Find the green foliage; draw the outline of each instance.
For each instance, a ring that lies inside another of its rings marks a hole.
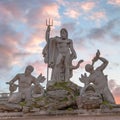
[[[108,105],[110,103],[107,101],[103,101],[102,104],[104,105]]]
[[[18,103],[22,106],[26,106],[26,101],[22,102]]]
[[[44,99],[44,97],[37,97],[39,98],[34,98],[34,101],[37,101],[35,102],[40,101]]]
[[[58,88],[66,88],[68,83],[66,82],[61,82],[57,83],[57,81],[53,86],[53,87]]]
[[[53,86],[53,88],[60,89],[62,89],[63,91],[63,89],[71,93],[72,92],[73,92],[72,88],[70,88],[69,82],[61,82],[57,83],[57,81]]]
[[[73,108],[69,108],[66,110],[70,111],[73,111]]]
[[[110,109],[114,108],[113,107],[108,101],[103,101],[102,104],[106,106]]]
[[[33,106],[31,107],[37,108],[41,107],[36,103],[35,103],[31,105]]]
[[[64,101],[62,102],[67,101],[68,101],[68,98],[66,96],[65,98],[60,101]]]

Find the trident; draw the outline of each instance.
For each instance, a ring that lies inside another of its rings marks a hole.
[[[46,88],[47,90],[49,76],[49,35],[48,37],[47,43],[48,49],[48,58],[47,71],[47,79]],[[49,27],[53,26],[53,18],[52,21],[49,17],[48,21],[46,18],[46,26]]]
[[[46,26],[53,26],[53,18],[52,21],[49,17],[48,21],[46,18]]]

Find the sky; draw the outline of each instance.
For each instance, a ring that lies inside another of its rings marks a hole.
[[[63,27],[67,29],[68,31],[69,38],[73,40],[73,45],[75,50],[77,54],[77,59],[73,60],[73,64],[76,64],[80,59],[84,60],[79,69],[73,71],[73,76],[71,81],[80,86],[84,85],[78,80],[85,71],[84,68],[87,63],[91,63],[92,58],[95,56],[97,50],[99,49],[102,57],[106,58],[110,62],[104,71],[104,75],[108,75],[108,81],[109,87],[114,96],[116,103],[120,104],[120,92],[119,94],[120,88],[120,0],[0,0],[0,93],[5,92],[9,92],[9,87],[5,83],[9,81],[18,73],[22,73],[27,65],[33,65],[35,70],[34,70],[33,74],[36,78],[41,72],[46,78],[47,65],[44,62],[43,56],[42,55],[42,51],[46,43],[45,39],[46,23],[46,19],[50,19],[53,20],[53,25],[51,28],[51,32],[50,36],[52,37],[59,36],[60,30]],[[94,67],[96,67],[101,63],[99,63]],[[42,84],[45,85],[46,81]]]

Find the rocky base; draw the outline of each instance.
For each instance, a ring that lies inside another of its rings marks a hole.
[[[47,90],[44,96],[38,98],[37,97],[35,101],[34,99],[34,102],[33,106],[34,106],[41,109],[42,110],[62,110],[73,109],[77,109],[76,98],[79,94],[79,90],[80,88],[76,85],[71,82],[58,82],[60,83],[55,83],[52,85],[48,86]]]
[[[90,91],[89,94],[82,96],[79,95],[80,90],[81,88],[71,82],[61,82],[57,83],[57,82],[52,85],[49,85],[47,89],[47,90],[43,96],[40,96],[36,98],[33,98],[31,103],[28,107],[27,103],[23,102],[21,102],[18,104],[11,104],[6,102],[0,103],[0,112],[17,112],[30,113],[34,113],[38,112],[39,114],[41,111],[45,111],[42,113],[49,114],[47,115],[55,113],[56,114],[63,114],[67,112],[68,113],[70,112],[71,114],[77,111],[80,111],[76,113],[84,114],[84,111],[92,111],[95,113],[99,110],[98,114],[99,113],[103,113],[107,111],[108,111],[108,113],[115,111],[119,111],[117,112],[120,113],[120,105],[110,104],[104,101],[105,102],[99,101],[100,99],[96,96],[97,95],[93,96]]]

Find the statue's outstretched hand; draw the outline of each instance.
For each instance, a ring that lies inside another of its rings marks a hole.
[[[41,73],[37,78],[37,81],[39,81],[39,83],[43,83],[44,82],[46,78],[44,76],[43,77]]]
[[[88,84],[89,82],[89,78],[88,78],[86,73],[83,74],[85,75],[81,74],[81,78],[78,79],[83,83]]]

